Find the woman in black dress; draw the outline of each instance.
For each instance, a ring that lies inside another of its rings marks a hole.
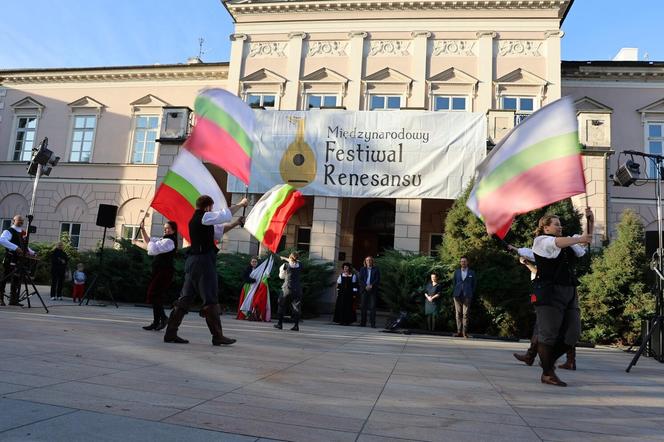
[[[358,292],[358,278],[355,272],[353,271],[350,263],[344,263],[342,266],[342,271],[337,280],[337,297],[333,321],[342,325],[348,325],[356,321],[356,313],[354,305],[354,299]]]
[[[425,313],[427,330],[431,331],[435,330],[436,325],[436,321],[439,311],[440,298],[442,294],[442,285],[440,284],[438,274],[433,271],[430,276],[430,281],[428,281],[425,287]]]

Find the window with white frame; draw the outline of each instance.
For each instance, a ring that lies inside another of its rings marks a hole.
[[[75,248],[78,248],[79,244],[81,229],[81,223],[62,222],[60,232],[68,235],[70,240],[71,245]]]
[[[16,116],[16,127],[14,147],[13,157],[13,161],[30,161],[32,154],[32,150],[35,146],[35,142],[37,126],[37,116],[33,115]]]
[[[388,110],[397,109],[397,110],[401,108],[401,101],[402,97],[395,95],[373,95],[373,94],[369,96],[369,110]]]
[[[77,115],[73,117],[73,121],[71,143],[70,162],[90,162],[94,143],[97,118],[93,115]]]
[[[433,111],[467,111],[467,98],[463,96],[451,96],[435,95],[433,99]]]
[[[1,226],[0,231],[4,231],[9,229],[11,227],[13,220],[11,219],[0,219]]]
[[[276,107],[276,95],[272,94],[259,94],[251,93],[246,95],[246,101],[249,106],[253,108],[263,108],[267,109]]]
[[[535,99],[532,97],[508,96],[503,96],[501,99],[501,109],[506,110],[515,110],[515,125],[520,123],[535,110]]]
[[[648,121],[646,124],[646,151],[651,154],[662,155],[664,152],[664,121]],[[650,163],[648,172],[649,178],[656,178],[656,166],[652,162],[648,162]]]
[[[142,235],[137,235],[140,229],[139,225],[135,225],[123,224],[121,231],[121,239],[132,240],[136,239],[138,241],[142,241]]]
[[[307,98],[306,109],[318,109],[326,107],[337,107],[337,95],[331,94],[307,94]]]
[[[135,119],[133,143],[132,156],[132,163],[137,164],[154,164],[156,160],[156,141],[159,129],[159,115],[136,115]]]

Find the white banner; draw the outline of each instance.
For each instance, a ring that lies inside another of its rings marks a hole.
[[[252,157],[250,193],[263,193],[277,184],[289,183],[306,195],[345,197],[456,199],[474,174],[476,167],[486,155],[486,115],[479,113],[451,112],[377,111],[269,111],[257,110],[257,138]],[[228,190],[234,193],[245,193],[244,183],[229,175]]]

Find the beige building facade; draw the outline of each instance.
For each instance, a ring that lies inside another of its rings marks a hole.
[[[0,71],[0,218],[5,226],[14,213],[27,213],[33,184],[24,167],[32,149],[47,135],[50,147],[62,160],[39,184],[35,209],[36,241],[53,241],[64,231],[76,238],[79,248],[95,248],[103,232],[95,223],[99,203],[119,206],[114,236],[132,237],[157,187],[181,145],[181,141],[163,142],[161,128],[172,107],[192,108],[196,94],[205,87],[224,87],[255,107],[276,110],[343,109],[355,111],[402,112],[421,110],[440,112],[479,112],[487,115],[487,142],[490,147],[531,112],[565,95],[574,95],[579,110],[580,140],[584,145],[588,194],[574,199],[579,207],[588,204],[596,210],[598,223],[597,243],[608,238],[622,208],[635,206],[651,231],[654,223],[652,183],[640,188],[612,188],[607,177],[616,168],[619,150],[656,149],[662,112],[661,65],[587,65],[562,62],[560,57],[561,25],[573,2],[566,0],[528,2],[509,0],[387,2],[347,1],[342,2],[245,0],[224,2],[236,25],[231,37],[229,63],[198,63],[164,66]],[[454,201],[437,199],[345,198],[312,195],[288,225],[283,246],[308,250],[313,258],[335,262],[350,261],[359,266],[364,256],[390,248],[431,254],[442,239],[445,213]],[[224,250],[257,253],[260,246],[245,232],[237,228],[224,240]],[[146,220],[156,235],[164,219],[156,214]]]

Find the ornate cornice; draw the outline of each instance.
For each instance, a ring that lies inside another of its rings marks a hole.
[[[245,0],[238,2],[230,0],[225,2],[229,11],[234,18],[244,14],[267,13],[298,13],[352,11],[400,11],[457,10],[535,10],[552,9],[557,10],[561,20],[569,7],[571,0],[440,0],[391,1],[385,0],[345,0],[328,2],[310,1],[285,1]]]
[[[500,40],[499,45],[498,52],[500,56],[524,57],[531,56],[542,56],[541,48],[542,48],[543,41],[523,40]]]
[[[285,51],[287,46],[287,42],[257,42],[249,44],[249,51],[248,58],[265,58],[267,57],[284,58],[286,57]]]
[[[221,64],[173,65],[168,67],[160,66],[151,66],[120,68],[65,69],[59,70],[55,69],[37,70],[31,71],[27,70],[15,71],[0,71],[0,84],[31,84],[64,83],[120,82],[135,81],[175,81],[198,80],[224,80],[228,78],[228,63]]]
[[[307,48],[307,57],[338,57],[347,55],[346,50],[348,46],[348,41],[309,41]]]
[[[472,40],[435,40],[433,43],[432,56],[475,56],[476,54],[475,49],[476,41]]]
[[[410,41],[404,40],[372,40],[370,44],[369,56],[406,56],[410,55]]]

